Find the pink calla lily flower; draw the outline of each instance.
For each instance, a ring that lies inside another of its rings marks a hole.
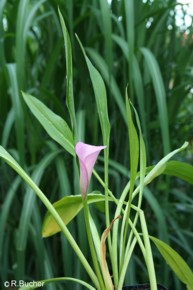
[[[75,147],[76,155],[78,156],[80,168],[80,187],[81,193],[83,197],[87,197],[86,196],[88,189],[93,168],[100,152],[102,150],[106,148],[106,146],[95,146],[83,143],[84,142],[78,142]]]

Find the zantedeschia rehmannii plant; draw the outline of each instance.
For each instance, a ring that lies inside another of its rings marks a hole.
[[[80,188],[82,196],[85,197],[87,193],[93,168],[100,152],[102,150],[106,148],[106,146],[95,146],[83,143],[84,142],[78,142],[75,147],[75,150],[79,160],[80,170]]]

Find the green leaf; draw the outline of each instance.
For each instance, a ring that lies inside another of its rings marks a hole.
[[[143,138],[142,129],[141,131],[141,126],[138,114],[135,108],[133,107],[134,112],[135,114],[136,122],[138,127],[139,133],[139,143],[140,167],[140,177],[141,189],[141,193],[143,190],[143,185],[146,169],[146,151],[145,144]]]
[[[135,29],[134,8],[134,1],[132,0],[129,1],[125,0],[124,3],[125,7],[126,21],[126,26],[127,38],[129,50],[130,51],[129,54],[130,58],[132,56],[134,48],[135,34]]]
[[[59,116],[57,115],[44,105],[41,101],[34,97],[25,93],[22,93],[25,101],[31,111],[41,124],[44,128],[50,137],[58,143],[67,151],[74,156],[75,154],[74,143],[72,133],[69,127],[65,121]]]
[[[174,176],[187,182],[191,184],[193,184],[193,166],[187,163],[178,161],[171,161],[166,164],[166,167],[163,173],[169,175]]]
[[[34,25],[35,21],[35,16],[38,10],[41,6],[46,0],[37,1],[32,6],[29,0],[21,0],[23,1],[18,1],[19,4],[18,9],[16,27],[16,41],[15,54],[15,58],[17,66],[17,74],[18,84],[20,89],[24,89],[26,85],[26,61],[27,41],[27,37],[29,37],[29,35],[30,27]]]
[[[62,28],[65,46],[66,66],[67,76],[66,95],[66,102],[69,112],[71,120],[71,124],[75,131],[75,136],[76,134],[76,120],[74,104],[73,85],[73,75],[72,56],[72,52],[70,39],[64,20],[60,10],[59,11],[59,15]]]
[[[147,113],[145,108],[144,95],[143,86],[142,73],[141,75],[139,64],[135,55],[134,53],[133,56],[133,69],[132,67],[133,73],[133,77],[134,87],[138,103],[139,108],[138,109],[140,114],[141,124],[143,133],[147,139],[147,132],[146,115]],[[112,38],[114,41],[120,48],[128,61],[129,63],[128,54],[129,56],[128,46],[128,42],[126,41],[121,37],[117,35],[113,34],[112,37]]]
[[[151,76],[154,88],[158,108],[160,123],[162,138],[163,145],[164,149],[164,154],[167,154],[170,150],[170,144],[169,131],[168,118],[167,107],[166,98],[166,94],[163,81],[158,63],[153,54],[149,49],[143,47],[143,48],[140,49],[142,53],[144,56],[147,66],[148,69]]]
[[[139,160],[139,141],[137,132],[134,124],[132,118],[131,110],[130,105],[127,94],[126,97],[126,108],[127,118],[129,137],[129,141],[130,159],[130,196],[132,192],[134,187],[137,171]]]
[[[76,195],[72,196],[67,196],[59,200],[53,204],[53,206],[60,216],[65,224],[67,225],[80,211],[83,207],[82,196],[80,195]],[[45,217],[44,220],[42,230],[42,236],[44,237],[48,237],[57,233],[61,231],[60,227],[58,225],[53,217],[50,213],[51,212],[47,212]],[[93,193],[87,195],[87,202],[89,203],[93,203],[100,202],[105,200],[105,196],[100,194]]]
[[[177,161],[171,160],[173,161],[169,161],[161,167],[160,166],[160,170],[157,171],[157,174],[152,178],[154,178],[162,174],[171,175],[169,176],[174,176],[191,184],[193,184],[193,166],[187,163],[179,161]],[[150,166],[146,168],[146,173],[148,173],[156,166]]]
[[[30,221],[35,208],[36,203],[35,202],[35,197],[36,197],[33,190],[29,187],[27,187],[25,194],[23,198],[23,205],[22,209],[20,213],[20,220],[18,229],[17,244],[17,250],[18,248],[21,252],[22,251],[26,248],[29,229],[30,227]],[[44,173],[45,174],[46,169],[51,162],[56,159],[57,155],[61,152],[58,150],[56,150],[46,155],[45,156],[36,166],[34,170],[32,175],[32,179],[35,183],[35,184],[39,186],[39,184]]]
[[[24,117],[22,105],[22,101],[21,97],[19,93],[19,89],[18,84],[16,70],[16,65],[12,63],[7,65],[7,69],[8,73],[11,91],[12,108],[14,112],[15,125],[15,129],[17,144],[19,152],[20,164],[24,165],[25,154],[24,135]]]
[[[156,238],[151,236],[150,238],[154,243],[165,260],[166,262],[175,273],[179,279],[180,280],[187,286],[187,289],[192,290],[193,290],[193,273],[191,269],[190,269],[188,265],[182,257],[172,248],[167,244],[160,240]]]
[[[90,75],[92,84],[94,91],[97,107],[98,114],[100,122],[104,144],[108,146],[109,142],[110,129],[110,125],[108,115],[107,101],[106,90],[104,82],[100,74],[96,68],[93,65],[87,56],[83,47],[80,41],[77,36],[78,40],[84,56],[86,61],[87,65]]]
[[[168,154],[157,163],[153,168],[147,175],[145,178],[145,184],[147,184],[149,183],[155,178],[161,174],[165,171],[167,162],[176,154],[185,149],[186,149],[189,143],[187,142],[185,142],[181,147],[173,151]]]
[[[106,61],[108,65],[109,73],[109,80],[112,76],[113,60],[113,59],[112,36],[111,38],[112,32],[111,14],[112,12],[110,6],[107,0],[99,0],[100,4],[100,12],[99,16],[101,19],[101,30],[104,36],[105,46],[105,51]]]
[[[124,101],[122,97],[120,89],[113,75],[112,74],[109,80],[109,72],[107,64],[100,54],[96,52],[96,50],[89,48],[86,49],[86,50],[89,55],[89,56],[96,66],[100,72],[103,78],[108,85],[111,90],[112,96],[113,96],[116,103],[125,122],[127,122],[126,118],[125,105]]]

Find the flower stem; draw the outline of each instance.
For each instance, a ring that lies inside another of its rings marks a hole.
[[[103,289],[105,290],[105,287],[102,276],[98,262],[97,255],[96,256],[96,251],[95,249],[93,240],[91,230],[89,219],[89,212],[87,200],[87,195],[86,197],[82,199],[83,203],[84,215],[86,227],[88,241],[90,249],[92,259],[95,271],[98,278],[99,284],[100,284],[100,288],[101,290]]]
[[[140,211],[140,219],[142,230],[145,247],[146,261],[147,268],[149,276],[151,289],[153,290],[157,290],[157,284],[155,270],[153,259],[150,242],[149,235],[148,233],[147,226],[145,218],[144,213],[141,209]]]

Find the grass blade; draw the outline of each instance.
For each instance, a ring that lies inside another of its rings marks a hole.
[[[145,184],[147,184],[149,183],[155,178],[164,172],[167,163],[174,155],[187,148],[188,144],[188,142],[185,142],[180,148],[176,149],[168,154],[157,163],[150,172],[146,175],[145,180]]]
[[[25,193],[22,210],[20,216],[20,221],[19,225],[17,238],[16,243],[16,247],[18,255],[18,259],[20,262],[20,267],[18,267],[18,277],[24,277],[25,262],[24,260],[26,247],[29,231],[30,223],[32,215],[33,212],[36,207],[36,197],[33,190],[30,188],[28,188]],[[38,185],[46,168],[53,159],[58,155],[59,151],[54,151],[44,157],[41,161],[36,167],[32,175],[32,178],[34,182]]]
[[[46,0],[41,0],[36,3],[32,6],[29,5],[30,0],[20,0],[18,10],[17,18],[16,35],[16,48],[15,55],[17,66],[17,76],[19,89],[25,89],[26,83],[26,72],[25,68],[26,56],[26,47],[27,35],[31,24],[37,11],[42,4]]]
[[[109,142],[110,130],[110,125],[108,115],[107,103],[106,90],[102,77],[93,65],[89,59],[86,55],[85,51],[79,39],[77,38],[85,58],[89,71],[93,87],[94,90],[98,113],[102,132],[104,145],[108,146]]]
[[[71,154],[74,156],[75,154],[74,144],[72,133],[66,122],[59,116],[54,113],[48,108],[40,101],[34,97],[29,95],[25,93],[23,93],[23,97],[26,103],[32,112],[39,121],[46,131],[51,137],[53,139],[57,142],[66,150]]]
[[[153,84],[157,102],[161,130],[162,140],[163,144],[164,154],[167,154],[170,150],[169,126],[168,121],[168,117],[166,99],[166,95],[163,82],[158,64],[155,58],[150,50],[146,48],[141,48],[141,51],[144,56],[147,66],[148,69],[152,79]]]
[[[154,243],[159,251],[170,267],[175,273],[182,282],[189,288],[186,289],[190,290],[193,290],[193,273],[186,262],[185,261],[175,250],[168,245],[162,241],[154,237],[150,237],[150,238]]]
[[[25,151],[24,142],[24,117],[22,105],[21,100],[19,93],[16,71],[16,65],[14,64],[8,64],[7,66],[9,79],[10,83],[11,91],[11,96],[13,107],[15,120],[16,132],[17,143],[19,154],[20,162],[23,166],[24,162]]]
[[[106,61],[108,65],[108,68],[109,82],[111,86],[111,82],[113,63],[113,57],[112,52],[113,54],[112,43],[112,36],[111,38],[112,32],[112,28],[110,10],[110,6],[107,0],[99,0],[101,9],[99,16],[100,14],[100,18],[102,14],[102,23],[101,30],[104,35],[105,41],[105,49]]]
[[[63,33],[65,45],[66,64],[67,78],[66,98],[66,101],[70,116],[71,120],[71,125],[74,131],[74,137],[76,141],[76,120],[74,103],[73,86],[73,75],[72,56],[72,52],[69,34],[68,33],[63,17],[59,9],[59,15]]]
[[[113,76],[111,76],[111,80],[109,82],[108,71],[108,67],[103,58],[93,49],[87,48],[87,51],[89,55],[94,62],[97,67],[102,75],[104,79],[111,89],[112,90],[112,94],[123,118],[126,123],[126,114],[125,105],[119,88]]]
[[[190,184],[193,184],[193,166],[184,162],[176,161],[169,161],[166,165],[166,167],[164,171],[163,170],[163,174],[168,174],[166,175],[174,176],[187,182]]]

